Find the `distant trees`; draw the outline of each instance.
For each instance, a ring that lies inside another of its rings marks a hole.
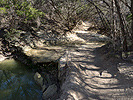
[[[90,17],[95,23],[99,23],[97,25],[99,29],[104,29],[105,31],[101,34],[104,34],[108,36],[112,39],[112,43],[114,47],[114,50],[120,52],[122,56],[122,52],[124,52],[127,57],[127,52],[133,50],[133,3],[132,5],[133,1],[131,0],[86,0],[89,2],[95,7],[97,13],[92,17]]]
[[[133,0],[0,0],[0,27],[5,27],[8,29],[9,33],[14,33],[16,32],[14,31],[26,29],[24,30],[30,29],[30,27],[35,27],[39,28],[39,27],[42,23],[44,27],[47,28],[53,32],[57,31],[58,29],[63,31],[64,34],[68,32],[68,31],[72,31],[76,25],[81,21],[79,20],[87,20],[91,21],[95,24],[97,28],[101,30],[102,34],[104,34],[108,36],[112,39],[112,43],[114,47],[114,50],[122,53],[124,50],[125,54],[130,50],[133,50]],[[45,27],[48,23],[49,25],[50,26],[46,27]]]
[[[0,11],[1,27],[5,27],[9,29],[9,30],[11,34],[12,29],[15,30],[21,29],[21,30],[25,29],[29,29],[29,27],[34,26],[39,27],[41,23],[42,24],[46,24],[46,19],[50,25],[51,23],[51,26],[59,26],[55,28],[57,29],[52,29],[52,27],[50,27],[52,31],[53,30],[54,31],[58,29],[63,30],[65,34],[68,31],[70,31],[76,26],[78,22],[82,20],[86,20],[89,16],[91,11],[93,11],[93,7],[91,6],[89,2],[85,2],[84,0],[1,0],[0,5]],[[45,19],[44,17],[45,14]],[[53,25],[54,24],[56,25]]]
[[[45,8],[45,12],[49,18],[59,25],[61,29],[65,30],[66,31],[71,31],[77,24],[80,20],[86,20],[90,14],[90,13],[93,9],[89,2],[85,2],[84,0],[46,0],[45,2],[46,6]]]

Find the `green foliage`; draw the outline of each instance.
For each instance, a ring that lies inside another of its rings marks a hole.
[[[131,14],[127,16],[127,20],[130,21],[132,17],[132,14]]]
[[[0,5],[5,4],[6,4],[6,0],[0,0]]]
[[[37,10],[39,9],[34,8],[30,1],[26,0],[0,0],[0,13],[6,17],[7,17],[6,22],[7,20],[6,24],[8,24],[8,33],[6,35],[7,38],[13,38],[13,36],[17,36],[15,35],[19,33],[18,30],[19,26],[18,26],[19,24],[21,28],[24,25],[20,25],[24,23],[25,26],[23,27],[30,27],[30,25],[35,25],[36,21],[37,18],[39,17],[43,17],[45,14],[41,11]],[[33,23],[35,24],[32,24]]]
[[[4,14],[7,13],[6,8],[4,7],[0,7],[0,13]]]
[[[18,5],[17,3],[16,8],[18,8],[18,10],[16,10],[17,15],[22,16],[20,17],[26,16],[25,21],[36,19],[38,17],[42,17],[44,14],[45,16],[45,14],[37,9],[32,7],[31,4],[32,3],[24,2],[20,5]]]
[[[18,38],[20,35],[20,34],[19,30],[14,29],[10,29],[7,33],[6,35],[5,33],[6,39],[6,40],[11,39],[11,40],[15,40],[16,35]]]
[[[23,1],[15,0],[0,0],[1,1],[0,4],[1,6],[5,6],[4,7],[0,7],[0,12],[3,13],[7,13],[8,8],[9,9],[13,9],[14,13],[16,13],[16,15],[22,18],[25,18],[25,21],[32,20],[36,19],[37,17],[41,17],[45,15],[45,14],[37,9],[32,7],[31,3],[25,0]]]

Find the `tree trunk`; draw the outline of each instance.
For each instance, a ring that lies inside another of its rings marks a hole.
[[[127,50],[127,37],[124,27],[125,29],[124,25],[121,12],[120,13],[120,8],[119,4],[117,0],[113,0],[115,1],[115,5],[117,10],[118,18],[119,16],[121,30],[123,38],[124,38],[123,43],[123,51],[126,52]]]
[[[116,44],[115,41],[116,43],[115,38],[116,40],[115,31],[116,28],[115,25],[116,27],[115,23],[115,19],[114,18],[115,14],[114,10],[115,8],[114,4],[114,0],[112,0],[111,4],[111,8],[112,12],[111,11],[112,18],[111,16],[112,20],[112,29],[111,27],[112,33],[112,37],[113,41],[114,49],[116,49]]]
[[[131,7],[132,19],[132,23],[131,27],[132,31],[131,35],[132,43],[132,47],[131,47],[133,50],[133,0],[131,0]]]

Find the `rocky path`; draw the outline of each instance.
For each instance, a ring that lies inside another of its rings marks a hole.
[[[61,88],[62,89],[62,93],[60,98],[57,100],[133,100],[133,64],[129,63],[121,62],[117,63],[118,66],[119,64],[119,67],[116,67],[115,62],[112,61],[111,63],[107,63],[100,55],[96,55],[95,50],[98,47],[100,47],[104,44],[94,43],[87,43],[86,45],[82,45],[74,49],[69,51],[68,60],[68,68],[66,74],[66,80],[63,84]],[[90,34],[87,35],[85,32],[78,35],[85,39],[86,38],[88,42],[89,37],[90,39]],[[103,71],[102,72],[102,73],[99,72]]]

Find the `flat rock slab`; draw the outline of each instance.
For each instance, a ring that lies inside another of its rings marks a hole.
[[[24,53],[31,58],[34,63],[42,63],[54,61],[54,62],[58,61],[60,57],[64,54],[65,50],[64,48],[59,48],[58,46],[58,49],[53,47],[51,48],[46,48],[36,49],[32,49]]]

